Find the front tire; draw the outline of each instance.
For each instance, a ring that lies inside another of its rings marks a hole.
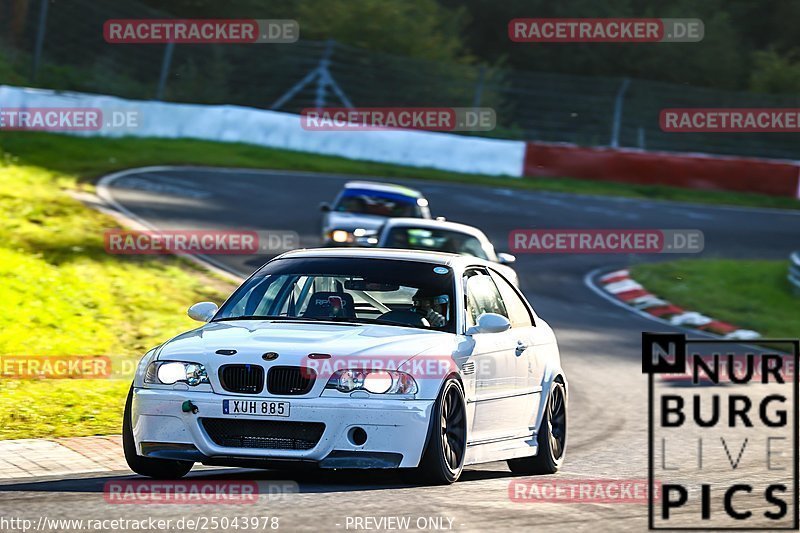
[[[458,379],[448,378],[445,382],[435,403],[429,428],[426,447],[419,466],[408,473],[412,482],[433,485],[453,484],[460,476],[463,468],[466,448],[467,429],[466,422],[466,406],[463,390]]]
[[[535,456],[512,459],[507,461],[508,466],[512,473],[519,475],[555,474],[563,463],[566,447],[567,412],[566,403],[566,390],[564,384],[558,381],[554,381],[551,387],[543,417],[537,436],[538,450]]]
[[[131,417],[132,398],[133,390],[131,386],[126,402],[123,419],[122,437],[123,449],[126,461],[131,470],[140,475],[157,479],[179,479],[186,475],[191,469],[194,463],[190,461],[184,461],[148,458],[137,454],[132,428]]]

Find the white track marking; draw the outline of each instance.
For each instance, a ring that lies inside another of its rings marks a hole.
[[[135,229],[158,231],[156,227],[134,213],[115,200],[109,189],[115,180],[128,176],[143,173],[155,173],[174,170],[180,167],[154,166],[120,171],[101,177],[96,186],[98,196],[119,215],[123,222]],[[188,260],[200,265],[236,282],[240,282],[245,278],[241,273],[210,257],[206,256],[181,255]]]

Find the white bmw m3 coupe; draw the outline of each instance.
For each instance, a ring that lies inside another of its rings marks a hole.
[[[553,330],[537,315],[517,288],[489,263],[473,257],[421,251],[382,249],[321,249],[289,252],[271,260],[244,282],[221,307],[207,301],[190,307],[188,315],[207,324],[172,339],[143,355],[126,403],[122,439],[128,465],[138,474],[158,478],[183,477],[198,462],[208,465],[278,468],[309,466],[321,468],[398,468],[419,483],[453,483],[466,465],[506,459],[512,472],[522,474],[554,474],[565,460],[568,388]]]

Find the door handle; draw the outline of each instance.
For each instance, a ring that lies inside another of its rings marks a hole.
[[[522,354],[528,347],[528,345],[523,342],[524,341],[519,340],[516,345],[515,354],[518,356],[522,355]]]

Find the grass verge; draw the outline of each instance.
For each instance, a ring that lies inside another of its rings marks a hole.
[[[788,262],[768,260],[681,260],[672,262],[640,264],[631,268],[631,276],[653,293],[683,308],[696,311],[743,328],[757,331],[764,337],[797,338],[800,334],[800,297],[793,294],[791,286],[787,279]]]
[[[350,160],[343,158],[265,148],[241,143],[220,143],[192,140],[124,138],[120,139],[88,138],[32,132],[0,132],[0,147],[17,157],[24,164],[47,168],[76,175],[86,181],[106,172],[131,167],[164,164],[180,164],[313,171],[347,174],[413,178],[513,188],[530,189],[593,195],[610,195],[653,200],[668,200],[698,203],[800,209],[800,200],[789,198],[722,191],[702,191],[663,186],[636,185],[564,178],[507,178],[455,173],[429,169]]]
[[[66,436],[119,433],[122,410],[134,362],[147,349],[198,324],[186,317],[186,307],[199,300],[221,301],[234,286],[179,258],[151,256],[116,256],[105,253],[102,230],[117,227],[113,219],[88,208],[68,194],[80,187],[81,173],[53,170],[70,166],[41,159],[37,165],[14,158],[3,145],[4,154],[0,161],[0,296],[0,357],[13,355],[29,357],[48,356],[106,355],[111,359],[113,375],[124,375],[124,379],[55,379],[25,380],[0,378],[0,439]]]

